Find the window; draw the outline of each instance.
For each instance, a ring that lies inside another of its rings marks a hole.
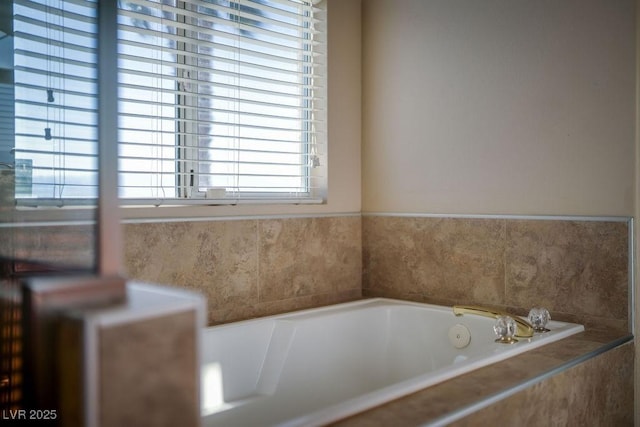
[[[119,171],[121,201],[133,204],[194,203],[236,203],[243,200],[316,201],[322,196],[326,168],[325,59],[324,11],[308,0],[120,0],[118,17]],[[96,36],[95,1],[69,0],[17,0],[14,14],[16,41],[16,127],[16,162],[22,162],[31,176],[31,188],[22,186],[17,196],[24,203],[54,202],[72,204],[95,197],[96,169]]]
[[[87,1],[25,0],[14,0],[14,54],[16,199],[23,204],[68,203],[77,204],[97,196],[97,95],[96,2]]]

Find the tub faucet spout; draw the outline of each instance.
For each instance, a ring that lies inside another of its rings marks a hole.
[[[501,311],[479,306],[461,305],[453,305],[453,313],[457,316],[461,316],[464,314],[473,314],[493,318],[497,318],[500,316],[508,316],[514,319],[517,326],[516,337],[525,338],[529,338],[533,336],[534,329],[532,325],[527,321],[517,316]]]

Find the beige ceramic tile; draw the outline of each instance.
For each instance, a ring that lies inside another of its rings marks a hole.
[[[229,305],[218,310],[210,310],[209,315],[209,324],[213,325],[258,317],[284,313],[334,304],[358,300],[362,297],[360,288],[356,288],[351,290],[306,296],[254,304],[250,305]]]
[[[13,214],[15,206],[15,198],[14,189],[15,183],[13,170],[0,169],[0,222],[7,223],[14,222]],[[0,228],[0,257],[13,258],[13,250],[14,246],[13,241],[13,229],[9,228]]]
[[[553,319],[563,321],[582,324],[589,330],[597,329],[607,331],[629,332],[629,322],[627,318],[623,318],[617,319],[609,317],[603,317],[581,314],[566,313],[555,311],[553,311]]]
[[[594,425],[607,426],[633,426],[633,344],[628,344],[597,357],[550,378],[452,424],[456,426],[485,426],[490,425],[513,426],[567,426],[571,425],[580,426]]]
[[[613,421],[626,425],[633,408],[633,345],[629,343],[541,382],[510,397],[487,409],[488,415],[478,411],[457,423],[461,425],[478,426],[500,425],[515,426],[529,425],[536,426],[559,425],[617,425]],[[592,334],[578,334],[566,339],[460,376],[332,424],[347,427],[386,426],[390,425],[417,426],[440,419],[461,408],[476,404],[482,400],[557,368],[562,364],[601,346],[600,339],[591,340]],[[550,410],[564,404],[569,406],[570,417],[560,416],[561,424],[553,424],[556,415]],[[585,413],[599,412],[593,419],[599,421],[594,424],[582,422],[574,424],[573,420],[584,420]],[[537,413],[541,418],[537,422],[529,416]],[[600,395],[599,390],[610,395]],[[556,382],[563,386],[556,386]]]
[[[331,293],[361,288],[361,267],[362,263],[361,250],[361,221],[359,217],[317,217],[305,218],[261,220],[259,229],[260,289],[260,302],[285,300],[290,298]]]
[[[15,206],[15,179],[14,170],[0,169],[0,212],[13,210]]]
[[[25,227],[8,230],[12,235],[11,256],[19,259],[39,262],[64,267],[86,269],[92,269],[96,265],[95,254],[95,249],[97,241],[97,233],[93,225],[66,225],[62,226]]]
[[[363,217],[363,253],[364,265],[363,286],[366,291],[393,296],[401,295],[428,296],[464,303],[502,304],[504,300],[504,246],[505,229],[503,220],[442,218],[383,217]]]
[[[448,414],[460,408],[475,404],[480,399],[494,394],[528,377],[528,367],[531,362],[543,367],[552,367],[557,364],[557,360],[543,355],[538,355],[523,361],[513,361],[503,366],[504,375],[497,373],[495,369],[482,368],[464,376],[455,378],[382,405],[334,424],[338,426],[348,427],[397,425],[402,426],[418,426]]]
[[[13,234],[13,230],[9,228],[0,228],[0,257],[9,258],[14,258],[14,248],[15,246],[13,242],[14,239]]]
[[[26,227],[22,226],[12,228],[8,227],[0,229],[0,256],[16,259],[33,261],[45,265],[51,265],[58,269],[74,269],[93,270],[97,264],[95,257],[97,240],[97,231],[94,225],[79,224],[79,225],[41,226]],[[0,169],[0,222],[14,223],[23,221],[15,210],[14,179],[13,170]]]
[[[595,318],[626,321],[628,314],[628,233],[627,223],[615,222],[543,221],[507,221],[507,252],[506,263],[507,303],[514,306],[527,307],[538,305],[546,306],[552,313],[556,312],[575,315],[580,319]]]
[[[197,378],[197,363],[199,359],[195,351],[195,342],[197,330],[194,312],[185,312],[127,324],[104,327],[100,334],[100,347],[99,352],[101,384],[100,397],[100,425],[107,427],[126,426],[154,427],[169,426],[199,426],[199,396]]]
[[[256,235],[257,222],[249,220],[230,221],[157,223],[147,224],[130,224],[125,226],[125,256],[127,273],[130,278],[200,291],[207,297],[209,310],[215,310],[223,307],[256,303],[258,298],[257,279],[258,264]]]
[[[210,323],[219,323],[309,307],[313,298],[319,301],[340,301],[349,299],[361,289],[364,296],[384,296],[447,305],[462,303],[480,304],[524,315],[533,304],[547,305],[556,319],[621,330],[627,330],[627,227],[625,223],[440,218],[375,217],[322,217],[244,221],[224,221],[127,225],[125,229],[126,263],[129,277],[199,290],[208,297]]]
[[[543,305],[550,309],[554,318],[584,324],[590,327],[613,328],[626,332],[628,325],[628,224],[621,222],[475,219],[384,217],[363,217],[363,295],[368,296],[384,296],[447,305],[466,303],[481,304],[525,316],[533,305]]]
[[[181,223],[130,224],[125,226],[125,261],[129,278],[197,290],[207,296],[209,311],[209,324],[216,324],[351,300],[361,297],[361,223],[359,217],[325,217],[250,221],[246,220]]]

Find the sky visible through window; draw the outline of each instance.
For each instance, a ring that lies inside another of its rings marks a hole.
[[[46,0],[38,2],[18,1],[14,2],[14,56],[16,160],[16,197],[21,198],[83,198],[96,196],[97,172],[97,119],[96,40],[95,3],[89,2],[85,5],[66,3],[59,8],[50,6]]]
[[[294,15],[297,2],[275,7],[265,0],[234,2],[218,0],[186,6],[183,14],[174,0],[150,1],[124,1],[119,1],[119,118],[120,194],[122,198],[151,199],[196,196],[213,187],[221,187],[233,192],[264,192],[303,193],[309,190],[309,174],[312,153],[309,120],[311,116],[308,43],[309,35],[304,23]],[[30,174],[28,184],[20,187],[17,196],[23,198],[91,198],[96,196],[97,170],[97,142],[96,1],[66,2],[59,0],[19,0],[14,8],[16,105],[16,163],[24,165]]]

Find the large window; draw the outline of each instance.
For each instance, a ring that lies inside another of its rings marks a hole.
[[[178,203],[235,203],[241,200],[315,201],[321,199],[326,168],[325,59],[324,11],[309,0],[119,0],[118,5],[118,80],[120,196],[124,203],[151,204]],[[43,204],[47,203],[72,204],[96,197],[96,86],[96,2],[81,0],[17,0],[14,9],[16,44],[16,163],[23,164],[26,184],[16,190],[21,203]]]

